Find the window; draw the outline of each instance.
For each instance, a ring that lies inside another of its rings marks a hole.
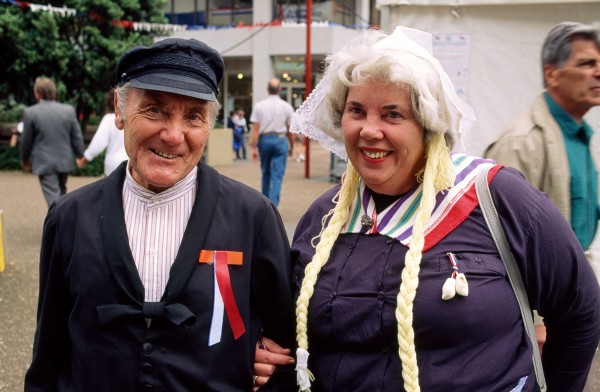
[[[239,24],[250,25],[253,23],[253,0],[208,0],[208,26],[234,26]]]

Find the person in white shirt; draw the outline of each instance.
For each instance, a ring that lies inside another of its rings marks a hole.
[[[114,95],[114,90],[112,89],[105,95],[105,107],[106,113],[103,117],[89,145],[85,151],[84,156],[77,160],[77,165],[80,169],[84,167],[104,151],[106,151],[104,159],[104,175],[107,176],[118,167],[120,163],[128,159],[124,144],[124,137],[123,130],[118,129],[115,124]]]

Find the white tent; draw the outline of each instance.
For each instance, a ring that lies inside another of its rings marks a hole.
[[[458,84],[462,86],[462,95],[475,111],[478,120],[464,141],[465,148],[468,153],[480,155],[489,144],[494,141],[502,130],[514,117],[527,108],[537,94],[543,90],[540,59],[543,40],[551,27],[562,21],[574,21],[591,24],[600,22],[600,1],[506,0],[378,0],[377,5],[381,11],[381,28],[386,31],[392,31],[397,24],[434,33],[439,37],[464,38],[466,43],[455,51],[443,46],[439,57],[434,44],[434,52],[453,79],[457,81],[457,74],[447,66],[459,68]],[[596,130],[596,135],[600,134],[600,108],[593,108],[585,118]]]

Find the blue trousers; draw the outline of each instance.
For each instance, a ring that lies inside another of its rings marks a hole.
[[[280,198],[281,188],[286,166],[288,154],[288,143],[287,134],[278,135],[273,133],[272,135],[263,135],[259,137],[258,146],[262,172],[262,193],[266,196],[273,202],[275,206],[278,206]]]

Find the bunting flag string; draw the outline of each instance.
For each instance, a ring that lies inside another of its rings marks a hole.
[[[42,11],[46,11],[52,13],[56,13],[63,17],[70,16],[76,16],[76,10],[71,8],[63,7],[56,7],[49,5],[45,5],[31,4],[27,3],[28,7],[34,12]]]
[[[129,30],[140,31],[160,31],[175,32],[187,30],[213,30],[237,28],[246,28],[248,29],[267,26],[274,27],[292,27],[296,26],[301,27],[305,27],[306,23],[276,19],[269,22],[259,22],[251,24],[246,24],[241,21],[235,24],[231,24],[219,26],[187,25],[139,22],[123,20],[111,20],[113,25],[122,27]],[[43,11],[59,15],[62,17],[77,17],[82,15],[74,9],[65,7],[56,7],[49,5],[34,4],[26,1],[12,0],[0,0],[0,4],[4,4],[16,6],[22,9],[29,9],[33,12]],[[341,25],[330,21],[312,21],[312,27]],[[87,15],[90,19],[97,20],[104,19],[91,10]],[[357,29],[364,29],[372,26],[364,25],[357,25],[353,26],[345,26]]]
[[[113,20],[112,23],[116,26],[120,26],[126,29],[137,31],[167,31],[172,32],[187,30],[187,25],[165,24],[129,21],[123,20]],[[62,7],[56,7],[48,5],[33,4],[26,1],[10,0],[0,0],[0,3],[16,6],[22,9],[29,9],[33,12],[43,11],[59,15],[62,17],[74,17],[82,15],[72,8]],[[91,19],[98,20],[102,19],[96,13],[91,12],[88,15]]]

